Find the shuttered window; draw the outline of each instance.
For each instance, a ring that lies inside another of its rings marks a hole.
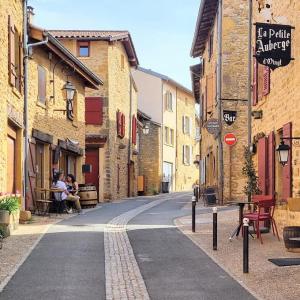
[[[259,187],[263,195],[266,195],[267,193],[267,146],[267,139],[268,138],[264,137],[258,140],[258,181]]]
[[[100,97],[86,97],[85,100],[85,118],[86,124],[98,125],[102,125],[103,123],[103,99]]]
[[[9,52],[8,54],[9,62],[8,60],[9,78],[9,83],[19,91],[21,92],[22,90],[22,70],[23,72],[22,65],[23,65],[22,61],[23,57],[22,46],[22,39],[15,26],[12,16],[9,16],[8,23],[8,48]]]
[[[215,102],[215,82],[214,74],[209,74],[211,75],[207,75],[206,80],[206,90],[207,96],[206,94],[207,108],[207,113],[211,113],[213,111],[213,107]]]
[[[274,196],[275,194],[275,136],[274,132],[271,132],[268,137],[268,175],[267,190],[267,194],[270,195]]]
[[[257,105],[258,101],[258,64],[256,59],[254,56],[253,63],[253,75],[252,92],[252,100],[253,106]]]
[[[38,101],[45,105],[46,101],[46,82],[47,84],[46,77],[46,70],[42,66],[38,66]]]
[[[258,64],[255,58],[254,57],[253,74],[253,105],[256,105],[262,98],[270,93],[270,68],[261,64]]]
[[[122,112],[118,111],[117,112],[117,133],[118,137],[123,138],[125,137],[125,116]]]
[[[191,164],[192,152],[192,147],[188,145],[183,145],[183,164],[185,165],[189,165]]]

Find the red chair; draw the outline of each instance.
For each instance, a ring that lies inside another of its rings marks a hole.
[[[270,221],[271,223],[273,234],[275,237],[275,232],[279,241],[280,240],[277,228],[276,223],[273,217],[275,208],[275,201],[274,199],[270,199],[264,200],[260,199],[256,201],[253,199],[257,207],[256,211],[251,213],[245,213],[243,217],[248,219],[253,222],[254,229],[258,238],[259,238],[262,244],[263,244],[262,237],[260,231],[260,222],[265,221]]]

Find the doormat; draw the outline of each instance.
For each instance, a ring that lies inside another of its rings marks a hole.
[[[267,259],[271,262],[276,265],[281,267],[284,266],[291,266],[300,265],[300,258],[278,258],[276,259]]]

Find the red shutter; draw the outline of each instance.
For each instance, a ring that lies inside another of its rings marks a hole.
[[[9,48],[9,59],[8,63],[9,63],[8,67],[9,75],[9,81],[12,86],[14,86],[16,85],[16,81],[15,58],[16,51],[15,46],[15,26],[13,21],[12,16],[9,16],[8,27],[8,36],[9,42],[8,40]]]
[[[258,101],[258,64],[256,59],[254,56],[253,61],[253,78],[252,95],[252,100],[253,106],[257,105]]]
[[[121,117],[121,129],[122,127],[121,133],[121,137],[124,138],[125,136],[125,116],[122,112]]]
[[[100,97],[86,97],[85,100],[85,118],[86,124],[101,125],[103,124],[103,99]]]
[[[289,145],[290,147],[289,159],[288,162],[283,168],[282,177],[283,175],[282,182],[282,193],[283,199],[287,200],[288,197],[291,197],[292,193],[292,144],[291,140],[284,140],[285,144]],[[283,127],[283,137],[292,137],[292,122],[285,124]]]
[[[122,127],[121,112],[119,111],[117,111],[117,117],[116,115],[117,123],[117,134],[120,138],[121,135],[122,129]]]
[[[269,94],[270,92],[270,68],[266,66],[264,66],[263,73],[263,93],[262,91],[263,96],[265,96]]]
[[[266,194],[274,196],[275,192],[275,135],[273,131],[269,134],[268,139],[268,193]]]
[[[267,138],[265,137],[258,140],[258,181],[259,187],[263,195],[266,195],[267,193],[267,181],[266,183],[267,177]]]
[[[137,121],[135,115],[132,118],[132,142],[135,146],[136,145],[137,131]]]

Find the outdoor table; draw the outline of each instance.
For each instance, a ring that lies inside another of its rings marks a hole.
[[[250,202],[246,200],[242,200],[240,201],[234,201],[227,203],[230,205],[235,205],[239,206],[239,223],[237,227],[234,230],[230,236],[229,239],[230,241],[235,236],[233,235],[239,236],[240,231],[243,225],[243,212],[245,205],[255,204],[255,202]]]

